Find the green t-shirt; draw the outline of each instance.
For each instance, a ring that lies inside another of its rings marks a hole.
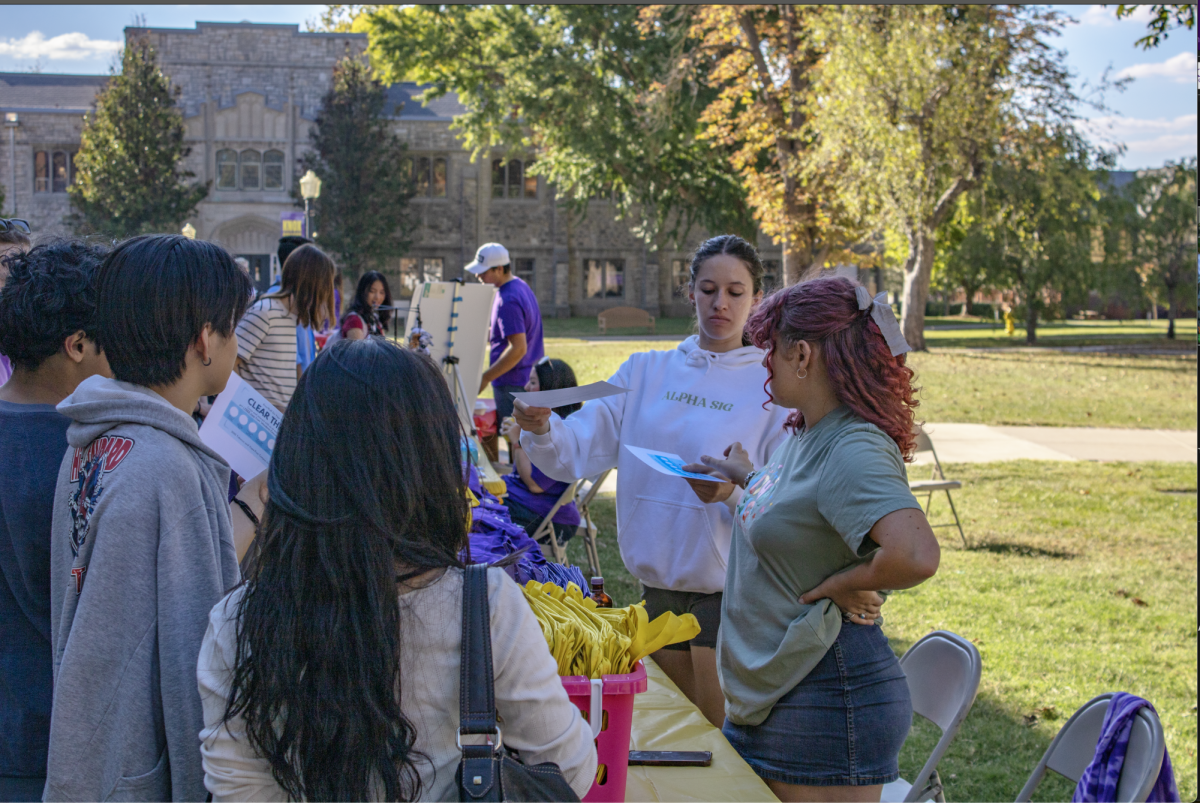
[[[753,476],[735,514],[717,649],[718,666],[729,719],[739,725],[757,725],[766,718],[774,704],[813,670],[837,638],[842,622],[841,611],[828,598],[807,606],[798,598],[832,575],[868,560],[878,546],[867,535],[876,522],[895,510],[920,507],[910,490],[901,453],[889,436],[841,405],[800,436],[789,438],[775,451],[767,465]]]

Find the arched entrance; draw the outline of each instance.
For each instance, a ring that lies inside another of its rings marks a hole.
[[[249,215],[225,222],[214,230],[211,239],[234,255],[246,258],[250,266],[250,276],[257,290],[261,293],[269,287],[271,280],[271,256],[277,250],[280,231],[278,222],[256,216]]]

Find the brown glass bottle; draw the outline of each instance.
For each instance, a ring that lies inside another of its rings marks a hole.
[[[599,608],[613,608],[613,602],[610,596],[605,593],[603,588],[604,582],[602,577],[591,577],[590,584],[592,597]]]

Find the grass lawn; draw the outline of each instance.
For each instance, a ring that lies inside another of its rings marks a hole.
[[[953,528],[937,530],[944,549],[938,576],[916,589],[896,593],[885,606],[886,630],[898,655],[928,631],[944,628],[974,641],[983,656],[983,678],[976,704],[940,766],[948,800],[1013,800],[1063,721],[1086,700],[1105,691],[1127,691],[1151,700],[1161,716],[1182,800],[1197,798],[1197,613],[1196,468],[1192,464],[1019,462],[948,465],[948,475],[965,483],[955,497],[970,544],[964,551]],[[610,498],[596,504],[600,558],[608,591],[619,606],[636,601],[641,592],[620,561],[615,535],[615,504]],[[928,756],[939,732],[919,719],[901,755],[902,774],[911,780]],[[1068,800],[1072,790],[1068,782],[1050,773],[1034,800]],[[943,499],[933,501],[932,520],[936,525],[948,511]],[[571,544],[571,559],[582,561],[582,548]]]
[[[1037,328],[1039,346],[1071,346],[1121,344],[1171,343],[1166,338],[1168,322],[1164,320],[1096,321],[1072,321],[1044,321]],[[1011,337],[1005,333],[1003,323],[976,317],[964,318],[952,317],[926,317],[926,339],[929,347],[1025,347],[1025,328],[1019,324]],[[559,319],[547,318],[542,321],[545,338],[565,338],[600,337],[595,317],[574,317]],[[694,320],[690,318],[660,318],[656,320],[655,334],[687,336],[696,332]],[[1191,344],[1191,332],[1196,331],[1196,318],[1176,320],[1177,342]],[[607,337],[637,337],[648,334],[646,327],[612,329]]]
[[[922,389],[917,419],[936,422],[1167,429],[1191,429],[1197,425],[1197,365],[1195,352],[1178,356],[1153,356],[1064,353],[1052,351],[943,351],[936,348],[929,352],[910,354],[910,364],[917,373],[917,383]],[[545,353],[569,362],[581,385],[609,378],[629,355],[638,351],[675,348],[672,341],[584,340],[573,338],[546,338]]]

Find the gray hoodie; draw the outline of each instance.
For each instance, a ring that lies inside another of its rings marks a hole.
[[[68,448],[58,475],[52,526],[51,618],[55,681],[45,800],[202,800],[206,798],[198,735],[204,724],[196,679],[197,660],[210,609],[240,580],[227,499],[230,471],[225,461],[200,441],[194,420],[147,388],[94,375],[57,406],[72,421],[67,432]]]

